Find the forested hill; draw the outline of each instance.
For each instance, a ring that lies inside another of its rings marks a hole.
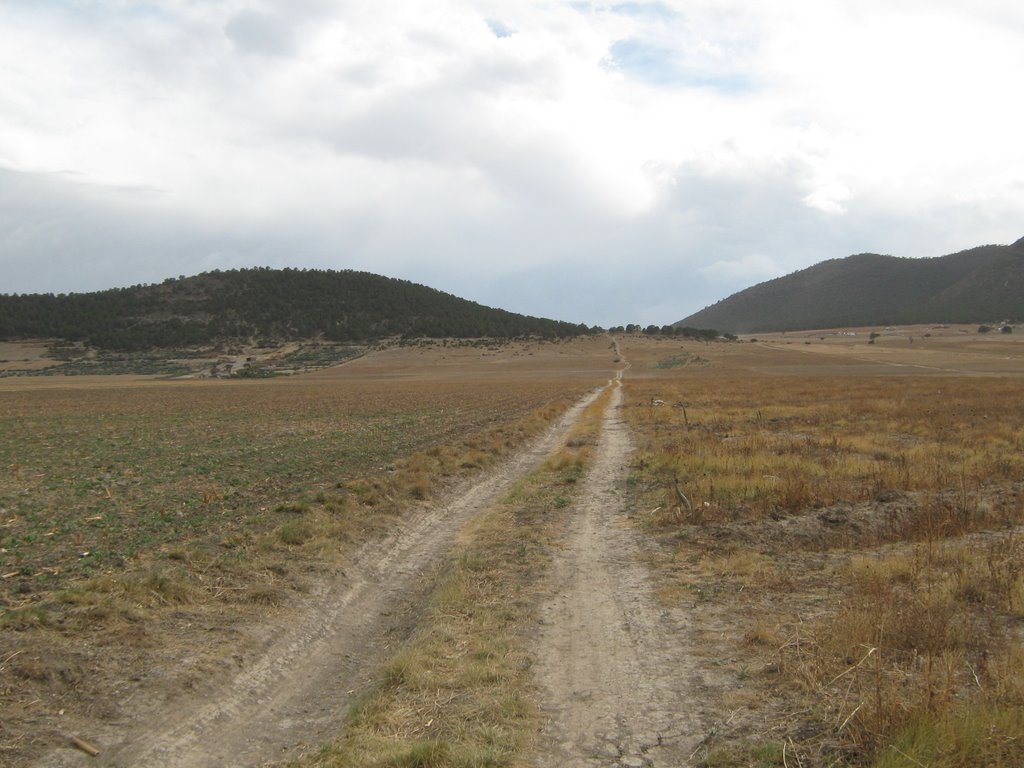
[[[0,295],[0,339],[53,338],[85,342],[100,348],[129,350],[209,344],[220,340],[244,338],[297,339],[322,337],[333,341],[360,341],[397,335],[409,337],[510,337],[530,335],[552,338],[588,333],[586,326],[520,315],[484,306],[419,284],[362,272],[258,268],[204,273],[195,277],[170,279],[160,284],[67,295]]]
[[[937,323],[983,323],[1007,320],[1024,321],[1024,238],[1009,246],[989,245],[937,258],[899,258],[868,253],[830,260],[781,278],[761,283],[731,296],[680,321],[677,325],[713,327],[734,333],[744,333],[885,325]]]

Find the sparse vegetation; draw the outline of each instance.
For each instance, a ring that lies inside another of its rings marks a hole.
[[[128,389],[95,387],[22,390],[5,393],[0,465],[8,469],[0,485],[1,533],[0,571],[10,575],[0,586],[22,585],[23,595],[33,595],[71,579],[120,566],[170,544],[229,538],[237,532],[273,528],[279,501],[323,494],[370,498],[348,490],[348,482],[369,474],[378,476],[375,497],[429,494],[422,478],[442,479],[459,470],[481,466],[523,439],[528,429],[507,424],[554,397],[556,388],[530,387],[502,394],[502,406],[496,409],[493,386],[404,387],[379,385],[343,388],[310,380],[260,388],[214,384],[143,385]],[[432,446],[436,455],[411,456]]]
[[[460,479],[481,471],[540,431],[615,362],[629,361],[622,412],[636,448],[627,482],[633,521],[644,536],[660,610],[687,619],[679,643],[690,643],[708,732],[674,734],[695,766],[963,767],[1024,765],[1024,664],[1020,628],[1024,613],[1024,413],[1019,406],[1021,355],[1012,337],[977,338],[973,326],[910,344],[887,330],[875,346],[835,337],[706,346],[653,334],[542,345],[476,340],[409,342],[314,376],[254,381],[188,382],[7,379],[0,386],[0,722],[0,755],[17,765],[37,756],[61,709],[114,713],[132,675],[152,675],[178,693],[220,673],[252,649],[242,626],[287,613],[295,597],[345,565],[356,546],[383,535]],[[407,642],[402,641],[334,744],[300,765],[522,765],[529,761],[538,723],[527,643],[538,589],[597,443],[599,401],[538,472],[462,531]],[[576,367],[583,343],[601,362],[598,377],[529,367],[535,353]],[[310,346],[293,364],[315,366],[321,352]],[[951,373],[958,360],[982,376]],[[509,375],[522,361],[530,375]],[[966,352],[948,352],[950,337]]]
[[[103,375],[144,375],[165,377],[271,378],[276,375],[315,371],[358,357],[367,351],[366,347],[313,340],[301,342],[265,342],[256,347],[218,344],[188,348],[168,348],[160,350],[128,351],[115,351],[93,348],[81,343],[54,342],[46,344],[48,352],[45,357],[34,361],[24,360],[21,365],[14,363],[0,367],[0,377]],[[242,364],[243,349],[260,354],[258,358],[249,355]]]
[[[692,365],[706,365],[709,361],[705,358],[685,351],[678,354],[670,356],[658,361],[656,367],[660,369],[667,369]]]

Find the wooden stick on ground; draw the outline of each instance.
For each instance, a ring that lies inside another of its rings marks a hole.
[[[74,746],[84,752],[94,757],[99,755],[100,751],[98,748],[74,735],[69,735],[69,739]]]

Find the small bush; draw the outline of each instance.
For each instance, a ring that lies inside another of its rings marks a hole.
[[[283,543],[294,546],[303,544],[311,538],[313,534],[312,527],[304,521],[299,520],[286,523],[277,529],[277,533],[278,537]]]

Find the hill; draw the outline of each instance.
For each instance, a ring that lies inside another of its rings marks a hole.
[[[865,253],[826,261],[809,268],[743,290],[674,324],[715,328],[734,333],[804,330],[839,327],[933,323],[974,323],[1024,319],[1024,238],[1009,246],[988,245],[941,257],[913,259]]]
[[[588,332],[586,326],[526,316],[488,307],[421,285],[364,272],[258,268],[204,273],[194,277],[167,280],[158,285],[144,285],[80,294],[0,295],[0,340],[51,338],[78,341],[102,349],[135,350],[209,344],[230,339],[322,339],[357,342],[392,336],[454,338],[537,336],[551,338],[572,336]]]

